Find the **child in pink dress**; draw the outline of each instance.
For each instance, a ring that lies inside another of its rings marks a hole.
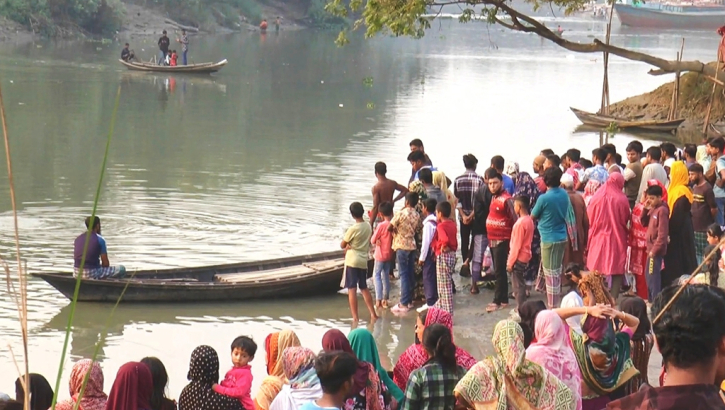
[[[246,336],[240,336],[233,341],[231,347],[231,352],[233,367],[227,372],[223,381],[219,384],[214,384],[212,388],[215,392],[238,399],[246,410],[254,409],[254,403],[251,398],[251,387],[253,378],[250,363],[253,359],[257,349],[256,343],[250,338]]]

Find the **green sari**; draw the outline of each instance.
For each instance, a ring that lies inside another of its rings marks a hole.
[[[377,371],[380,380],[384,383],[388,390],[398,403],[401,403],[404,397],[403,391],[397,386],[389,376],[387,372],[381,365],[378,350],[373,336],[366,328],[359,328],[349,332],[348,339],[355,354],[360,361],[371,363]]]

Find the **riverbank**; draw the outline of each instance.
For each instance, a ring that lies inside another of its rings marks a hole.
[[[690,140],[692,132],[701,132],[713,86],[713,82],[701,74],[689,72],[682,75],[680,81],[680,90],[677,118],[685,118],[685,122],[681,125],[677,135],[686,135],[685,139]],[[673,89],[675,82],[673,80],[650,92],[631,97],[610,105],[609,110],[610,115],[618,117],[647,120],[666,120],[671,106]],[[725,119],[725,97],[722,86],[718,85],[715,94],[709,121],[716,123]],[[715,68],[715,62],[707,64]]]

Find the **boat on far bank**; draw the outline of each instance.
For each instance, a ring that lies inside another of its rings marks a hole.
[[[685,120],[685,118],[673,120],[642,120],[621,118],[591,113],[570,107],[571,110],[583,124],[590,126],[602,128],[609,127],[612,123],[621,129],[639,129],[663,132],[671,132],[677,129]]]
[[[622,25],[633,27],[668,29],[707,30],[715,30],[725,24],[725,5],[710,2],[692,3],[673,3],[641,2],[635,5],[619,3],[615,3],[613,7]]]
[[[156,63],[129,62],[119,59],[119,62],[130,70],[152,72],[177,73],[207,74],[217,72],[227,64],[227,60],[225,59],[215,63],[211,62],[187,65],[168,66],[155,64]]]
[[[151,303],[174,303],[240,301],[260,299],[301,298],[334,293],[339,289],[344,266],[344,255],[341,250],[323,253],[268,260],[202,267],[136,271],[129,274],[126,278],[112,279],[81,279],[78,301],[116,303],[120,298],[122,302]],[[43,279],[66,297],[72,300],[77,279],[70,273],[33,273],[32,276]]]

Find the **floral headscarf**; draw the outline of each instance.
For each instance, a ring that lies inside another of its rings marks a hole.
[[[315,354],[308,348],[297,346],[285,348],[282,357],[283,368],[285,377],[289,380],[289,384],[292,389],[305,388],[315,385],[319,383],[314,367]]]
[[[89,359],[82,359],[74,365],[70,374],[69,391],[71,398],[56,404],[56,410],[73,410],[78,399],[86,374],[90,373],[82,398],[80,400],[79,408],[83,410],[104,410],[106,406],[107,396],[103,391],[104,381],[103,373],[100,364]]]
[[[510,162],[506,165],[504,173],[510,176],[511,178],[516,179],[519,174],[519,166],[518,162]]]
[[[541,193],[534,179],[526,172],[522,172],[517,174],[515,178],[515,186],[514,197],[519,196],[525,196],[529,198],[530,202],[530,209],[534,209],[533,208]]]
[[[523,332],[518,324],[509,320],[503,320],[496,325],[492,341],[496,352],[494,356],[489,357],[478,363],[462,378],[454,390],[477,410],[489,409],[504,410],[512,408],[528,408],[533,407],[539,410],[575,410],[575,405],[571,390],[561,381],[541,366],[526,359],[523,343]]]

